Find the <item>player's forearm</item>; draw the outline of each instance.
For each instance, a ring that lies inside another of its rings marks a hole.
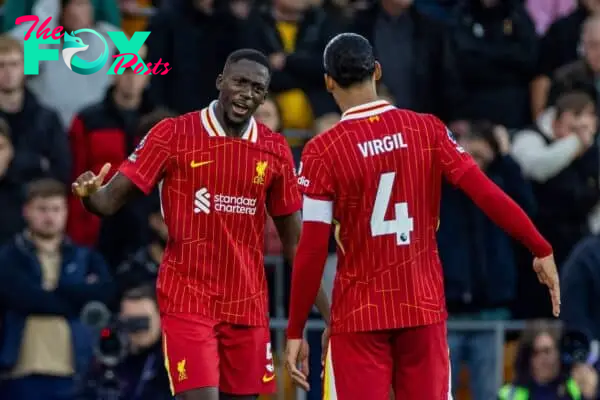
[[[90,212],[101,217],[113,215],[126,203],[142,192],[135,186],[131,180],[121,173],[117,172],[108,183],[104,185],[94,193],[82,199],[84,207]]]
[[[552,254],[552,249],[550,245],[541,235],[525,212],[478,168],[471,168],[458,180],[458,185],[490,219],[525,246],[537,257],[544,257]]]
[[[322,284],[321,284],[314,304],[318,310],[326,324],[329,325],[330,323],[330,306],[328,297],[326,292]]]
[[[82,198],[82,202],[86,210],[100,217],[103,217],[112,215],[117,211],[113,204],[108,197],[104,187],[99,190],[93,194],[87,197]]]
[[[290,305],[290,317],[288,325],[288,338],[293,339],[301,338],[308,316],[318,294],[328,252],[328,242],[330,230],[330,225],[318,222],[304,222],[302,229],[302,234],[295,259],[292,275],[292,283]]]

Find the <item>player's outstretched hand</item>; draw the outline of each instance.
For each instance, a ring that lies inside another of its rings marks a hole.
[[[78,177],[72,185],[72,190],[75,195],[82,198],[87,197],[91,195],[97,191],[102,185],[106,176],[109,172],[111,167],[111,163],[106,163],[97,175],[90,171],[86,171]]]
[[[311,388],[308,383],[309,366],[308,365],[309,347],[307,342],[303,339],[288,339],[286,347],[286,367],[294,384],[307,391]],[[301,369],[297,369],[299,365]]]
[[[543,258],[535,258],[533,262],[533,268],[537,275],[539,282],[547,286],[550,292],[554,316],[558,317],[560,313],[560,307],[561,303],[560,296],[560,288],[559,279],[556,265],[552,254]]]

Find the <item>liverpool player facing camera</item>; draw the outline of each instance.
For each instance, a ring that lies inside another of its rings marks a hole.
[[[151,130],[108,183],[101,186],[111,165],[105,165],[97,176],[90,172],[82,174],[73,185],[73,191],[82,198],[87,209],[100,216],[113,214],[128,200],[141,193],[149,193],[158,184],[169,237],[159,273],[157,288],[163,334],[165,359],[173,393],[184,400],[255,399],[259,393],[271,393],[276,388],[268,322],[268,300],[263,258],[263,234],[267,212],[273,217],[284,245],[284,253],[291,261],[299,238],[301,197],[297,185],[291,152],[283,136],[272,132],[253,118],[253,113],[265,99],[270,80],[269,62],[262,53],[252,50],[239,50],[230,55],[222,73],[217,79],[219,98],[203,110],[162,121]],[[316,306],[328,318],[327,298],[323,294]]]
[[[446,314],[442,270],[437,252],[436,238],[442,177],[459,187],[494,221],[522,243],[535,255],[534,268],[541,283],[550,289],[554,315],[558,316],[560,303],[559,284],[551,247],[540,235],[524,212],[481,172],[469,155],[457,144],[451,132],[436,117],[399,109],[377,98],[375,85],[382,73],[368,41],[358,34],[337,35],[326,47],[324,56],[326,85],[343,112],[342,120],[336,126],[312,139],[303,151],[299,182],[304,194],[302,232],[293,270],[286,364],[296,384],[308,389],[306,372],[296,368],[305,322],[318,289],[326,258],[330,224],[334,223],[339,254],[331,314],[331,332],[324,370],[324,391],[326,399],[353,400],[358,399],[387,400],[392,387],[397,399],[448,400],[450,391],[449,353],[446,338]]]

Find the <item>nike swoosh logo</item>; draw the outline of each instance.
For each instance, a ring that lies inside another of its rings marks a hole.
[[[275,375],[269,375],[265,374],[264,376],[263,374],[262,381],[264,383],[268,383],[274,380],[275,379]]]
[[[213,161],[196,162],[192,160],[190,164],[191,169],[192,168],[195,168],[209,164],[213,162]]]

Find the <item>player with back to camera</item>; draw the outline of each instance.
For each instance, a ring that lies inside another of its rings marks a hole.
[[[295,383],[308,390],[307,370],[297,367],[303,331],[307,317],[318,290],[327,254],[327,246],[331,224],[335,224],[339,258],[333,293],[330,338],[325,361],[324,380],[324,398],[344,400],[388,400],[392,387],[397,399],[446,400],[450,398],[450,378],[443,276],[436,243],[442,177],[459,187],[496,223],[526,246],[536,256],[533,265],[540,282],[549,287],[554,315],[558,317],[560,306],[559,284],[551,247],[520,208],[482,173],[468,154],[462,149],[446,126],[434,116],[399,109],[378,98],[375,87],[382,73],[369,42],[360,35],[346,33],[334,37],[326,47],[324,57],[326,86],[343,112],[342,120],[331,129],[313,138],[304,149],[299,170],[299,183],[304,193],[302,232],[293,270],[286,365]]]
[[[160,121],[147,135],[106,185],[101,185],[111,165],[105,165],[97,176],[88,171],[74,181],[73,189],[89,211],[101,216],[111,215],[137,194],[150,192],[154,186],[159,185],[162,208],[169,235],[157,282],[157,292],[163,332],[163,345],[172,391],[179,400],[254,399],[260,394],[274,392],[275,384],[268,321],[268,300],[263,258],[263,235],[267,212],[273,217],[284,246],[284,255],[292,262],[300,231],[299,211],[301,202],[290,149],[282,135],[273,132],[253,119],[253,113],[265,99],[270,80],[269,62],[261,52],[243,49],[232,53],[217,80],[219,98],[203,110]],[[326,297],[322,291],[317,306],[326,319],[329,311]]]

